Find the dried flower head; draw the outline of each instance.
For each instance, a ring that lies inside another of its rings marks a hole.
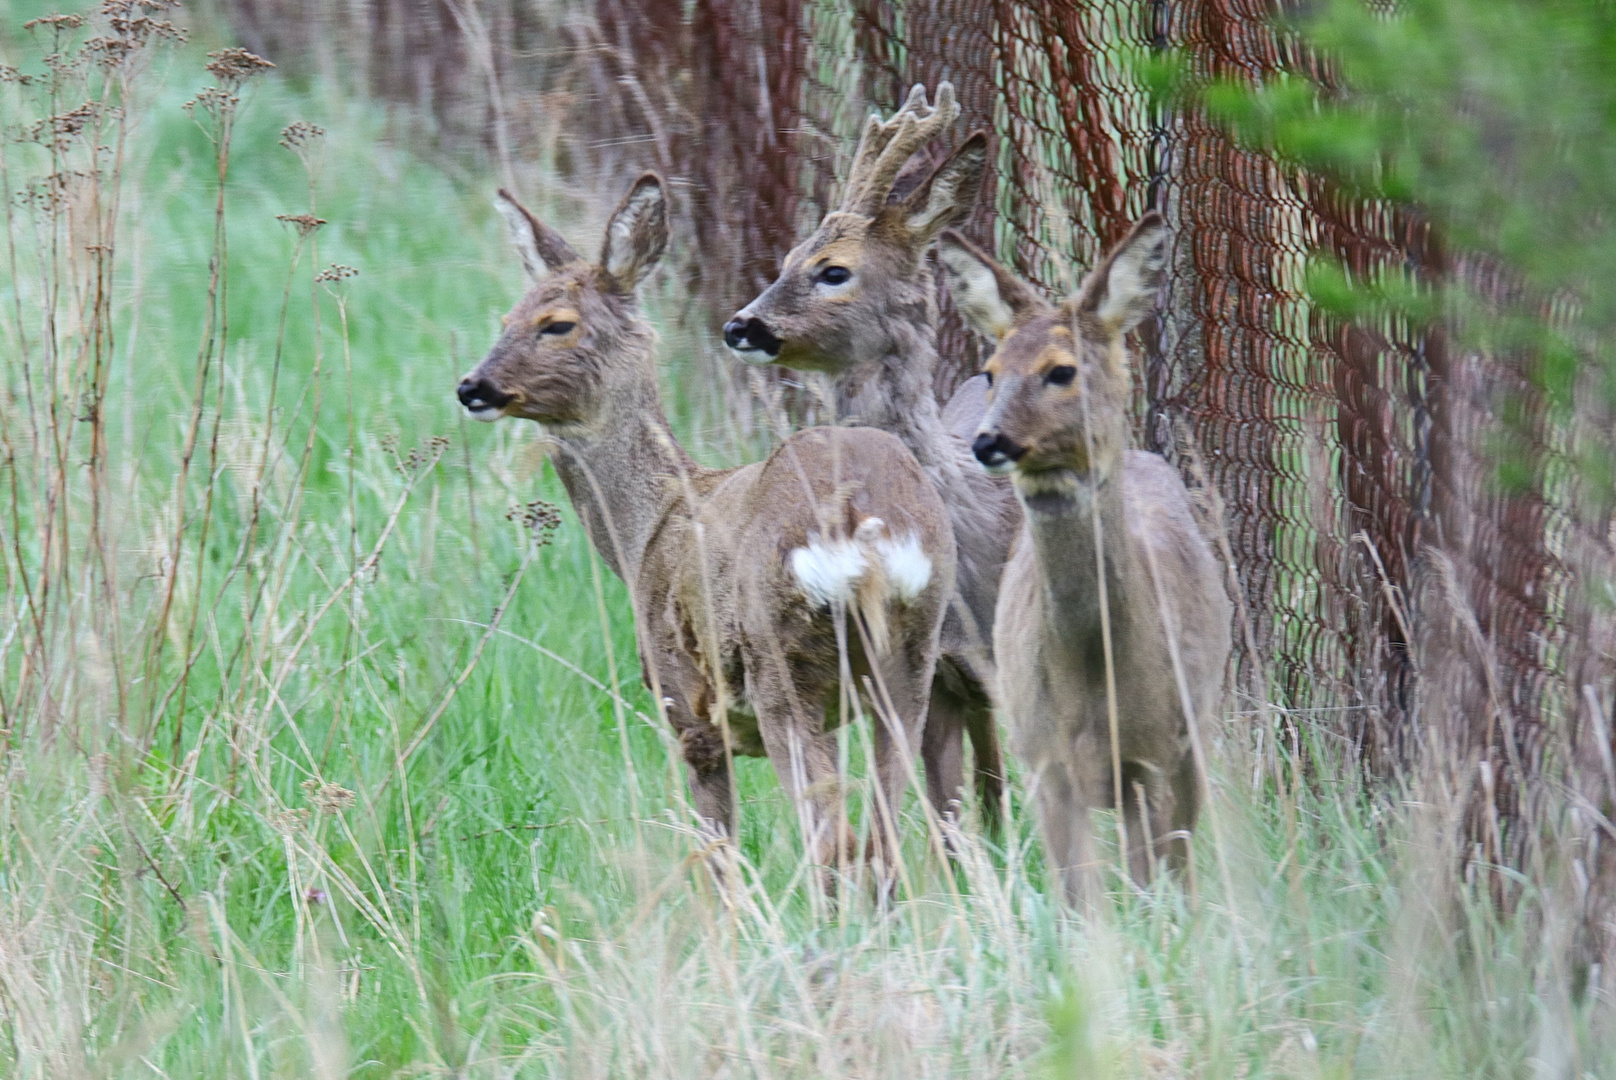
[[[46,27],[59,31],[80,29],[85,23],[84,15],[76,13],[55,13],[28,21],[23,24],[24,29],[31,30],[41,27]]]
[[[293,215],[282,214],[277,216],[277,220],[293,225],[298,231],[300,238],[305,238],[320,227],[328,223],[326,220],[307,213]]]
[[[317,275],[315,281],[321,283],[330,283],[339,282],[357,276],[360,272],[355,268],[346,265],[333,263]]]
[[[85,41],[84,50],[93,55],[98,63],[104,68],[113,68],[124,62],[136,49],[137,43],[125,37],[98,36]]]
[[[193,115],[197,109],[219,120],[232,113],[239,102],[239,97],[231,92],[216,86],[211,86],[200,89],[195,96],[183,104],[182,108]]]
[[[102,109],[94,102],[86,102],[75,109],[53,115],[37,122],[29,130],[29,140],[51,146],[59,151],[63,150],[77,137],[98,120]]]
[[[177,10],[182,6],[179,0],[104,0],[99,10],[99,14],[110,19],[130,19],[165,11]]]
[[[352,805],[355,800],[355,792],[333,783],[322,783],[313,777],[302,782],[301,786],[316,809],[323,813],[334,814]]]
[[[32,77],[22,73],[17,68],[6,65],[0,64],[0,83],[13,82],[25,86],[32,84]]]
[[[48,214],[60,212],[67,203],[74,184],[80,182],[92,182],[98,178],[95,173],[84,170],[65,170],[53,173],[27,185],[15,193],[14,200],[17,205]]]
[[[308,810],[303,808],[289,808],[271,812],[268,817],[268,821],[272,829],[284,835],[291,835],[301,830],[308,820],[310,815]]]
[[[518,521],[534,534],[535,541],[541,547],[546,546],[553,540],[553,535],[561,523],[561,515],[557,506],[541,499],[537,499],[527,503],[514,506],[508,510],[506,516],[507,520]]]
[[[326,134],[325,129],[308,121],[298,120],[282,129],[279,145],[287,149],[297,151],[316,142]]]
[[[95,38],[86,43],[87,50],[99,54],[98,58],[103,65],[112,66],[126,57],[137,48],[154,41],[183,42],[187,35],[186,30],[167,20],[157,19],[151,15],[180,7],[176,0],[105,0],[98,12],[113,32],[113,36]]]
[[[395,440],[395,468],[406,477],[412,477],[436,464],[447,447],[449,440],[442,436],[430,436],[421,447],[413,448],[401,459],[397,458]]]
[[[276,67],[273,63],[240,47],[209,52],[206,70],[216,78],[221,85],[236,89],[251,77]]]

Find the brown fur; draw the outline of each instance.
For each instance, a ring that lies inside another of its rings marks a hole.
[[[675,441],[660,404],[651,329],[637,310],[632,290],[667,242],[661,182],[642,176],[612,219],[599,263],[547,258],[555,242],[530,245],[550,274],[533,285],[512,311],[500,340],[460,388],[463,402],[540,422],[557,440],[553,463],[602,558],[630,585],[645,680],[661,698],[681,741],[697,811],[715,833],[734,833],[731,755],[767,755],[803,813],[811,856],[823,866],[845,853],[847,836],[836,770],[835,733],[843,676],[873,673],[896,708],[900,732],[877,721],[875,770],[886,806],[897,807],[906,779],[894,735],[918,752],[946,597],[953,589],[955,555],[944,509],[911,456],[893,436],[866,428],[812,429],[788,439],[764,462],[726,471],[698,466]],[[811,603],[790,568],[791,554],[815,539],[848,539],[865,546],[872,568],[881,565],[868,544],[912,534],[931,561],[931,578],[919,595],[903,600],[879,572],[858,580],[850,620],[836,603]],[[507,209],[520,248],[532,216]],[[884,815],[873,841],[881,851],[895,820]],[[563,334],[541,332],[558,321],[575,323]]]
[[[1218,564],[1193,515],[1187,490],[1165,459],[1128,448],[1129,361],[1123,336],[1148,309],[1161,282],[1167,230],[1154,213],[1145,217],[1065,304],[1053,308],[961,237],[945,234],[941,253],[952,287],[979,327],[1002,338],[986,369],[993,385],[979,432],[979,457],[1008,465],[1027,517],[1004,575],[996,613],[999,703],[1011,726],[1014,748],[1030,772],[1048,850],[1074,901],[1084,893],[1094,860],[1089,812],[1116,804],[1098,549],[1103,552],[1121,771],[1131,870],[1138,881],[1147,878],[1155,852],[1183,860],[1200,799],[1184,700],[1201,723],[1211,722],[1222,702],[1232,611]]]
[[[838,418],[894,432],[914,454],[947,507],[959,556],[958,595],[951,601],[924,752],[928,794],[940,812],[957,801],[963,782],[963,734],[971,734],[982,807],[991,827],[996,822],[1002,796],[1003,765],[987,692],[993,681],[992,617],[1001,572],[1021,515],[1008,484],[977,469],[965,444],[946,427],[932,389],[937,356],[935,287],[925,254],[940,230],[969,211],[979,193],[987,152],[986,136],[978,131],[903,199],[889,197],[899,166],[957,116],[951,86],[939,85],[937,107],[927,110],[923,88],[916,87],[905,107],[885,124],[871,116],[848,178],[844,203],[787,256],[779,278],[735,317],[735,326],[754,319],[779,343],[776,355],[741,352],[744,359],[827,373],[831,377]],[[852,274],[844,285],[827,285],[821,277],[833,265]]]

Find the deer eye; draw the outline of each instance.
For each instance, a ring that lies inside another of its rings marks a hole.
[[[546,335],[562,336],[571,332],[576,326],[576,322],[560,321],[548,323],[540,332]]]
[[[993,375],[991,371],[984,371],[983,373],[986,379],[987,386],[990,387],[993,385]]]
[[[834,286],[844,284],[850,280],[852,275],[851,271],[844,267],[832,265],[821,270],[817,276],[818,282]]]
[[[1071,384],[1076,374],[1076,367],[1069,365],[1061,365],[1053,368],[1046,374],[1045,379],[1048,384],[1059,386],[1066,386]]]

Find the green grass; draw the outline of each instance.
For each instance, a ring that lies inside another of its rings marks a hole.
[[[765,762],[742,763],[739,861],[722,894],[699,860],[676,758],[639,679],[625,590],[594,558],[569,507],[550,544],[538,548],[506,511],[536,498],[566,503],[527,426],[466,424],[450,391],[492,337],[521,280],[478,168],[430,164],[402,147],[398,119],[327,92],[259,77],[243,93],[226,190],[228,331],[209,364],[195,466],[179,486],[213,248],[214,146],[181,106],[206,80],[200,48],[187,45],[139,78],[107,323],[86,314],[71,286],[50,299],[48,236],[62,237],[59,281],[82,284],[88,256],[64,224],[114,181],[79,187],[57,212],[17,207],[10,227],[21,271],[0,281],[4,382],[5,602],[0,608],[0,698],[7,710],[0,785],[0,1072],[21,1077],[93,1076],[1254,1076],[1609,1075],[1600,1004],[1568,992],[1569,886],[1555,858],[1523,881],[1515,915],[1497,915],[1462,878],[1452,839],[1463,794],[1431,781],[1372,796],[1329,738],[1329,716],[1292,718],[1312,753],[1252,761],[1254,711],[1215,722],[1214,803],[1197,837],[1196,881],[1138,894],[1120,884],[1088,919],[1068,915],[1047,893],[1033,826],[1018,804],[1002,849],[967,834],[951,872],[928,852],[920,803],[909,797],[905,885],[887,908],[855,885],[833,915],[813,910],[791,815]],[[675,282],[656,280],[648,303],[665,330],[670,394],[680,432],[713,427],[704,386]],[[49,312],[62,358],[86,357],[91,327],[114,329],[100,421],[80,422],[88,367],[50,370],[40,339]],[[300,118],[325,126],[312,209],[329,221],[303,249],[277,215],[309,211],[305,168],[277,139]],[[538,202],[588,251],[612,192],[590,202],[529,177]],[[51,169],[39,148],[6,144],[12,192]],[[172,610],[159,618],[180,505],[187,507]],[[107,439],[98,519],[90,459],[96,422]],[[703,461],[737,461],[746,447],[691,437]],[[38,74],[37,50],[12,35],[2,60]],[[331,262],[357,267],[359,276],[324,290],[311,277]],[[25,115],[39,87],[6,86],[6,115]],[[340,589],[397,515],[379,560]],[[524,576],[494,634],[485,631],[519,569]],[[68,453],[50,456],[52,407]],[[399,752],[437,718],[407,763]]]

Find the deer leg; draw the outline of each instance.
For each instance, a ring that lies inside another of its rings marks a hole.
[[[735,822],[730,771],[727,763],[721,760],[713,765],[698,765],[687,760],[686,769],[694,807],[701,822],[702,829],[709,839],[735,836]]]
[[[874,763],[877,793],[874,822],[870,840],[870,857],[876,862],[882,885],[890,884],[900,844],[899,815],[910,777],[909,771],[929,729],[928,690],[934,685],[924,660],[899,654],[887,658],[880,666],[882,680],[875,690],[881,699],[874,711]]]
[[[1035,774],[1036,795],[1040,824],[1053,870],[1062,882],[1068,904],[1081,909],[1099,896],[1098,868],[1094,853],[1092,821],[1096,777],[1078,777],[1064,762],[1050,761]]]
[[[965,727],[965,705],[948,687],[948,679],[939,676],[933,683],[930,707],[923,735],[921,753],[928,799],[938,816],[958,819],[963,785],[963,750]]]
[[[1188,863],[1191,855],[1190,838],[1198,816],[1201,788],[1193,753],[1184,753],[1173,776],[1173,789],[1175,797],[1171,820],[1172,838],[1167,850],[1170,866],[1181,871]]]
[[[922,748],[928,799],[940,817],[952,814],[957,821],[965,783],[963,753],[965,737],[969,737],[975,761],[974,767],[981,817],[989,833],[997,833],[1003,796],[1004,766],[997,728],[990,701],[980,682],[956,663],[944,657],[938,661],[938,677],[933,681],[930,706]]]
[[[848,824],[839,773],[834,735],[812,734],[795,725],[783,733],[784,738],[773,746],[765,736],[765,747],[796,807],[808,859],[820,869],[821,888],[833,900],[837,891],[835,869],[852,861],[853,851],[852,835]]]
[[[664,699],[667,718],[677,733],[693,803],[703,831],[711,839],[735,835],[735,818],[730,771],[730,755],[726,753],[722,731],[701,712],[707,712],[703,686],[677,697],[671,696]]]
[[[790,679],[769,671],[767,657],[758,662],[748,661],[749,697],[756,711],[761,739],[781,784],[796,807],[808,859],[821,869],[821,886],[834,899],[837,884],[832,870],[851,855],[851,845],[837,764],[835,732],[825,732],[817,714],[811,723],[803,704],[814,699],[801,695]]]
[[[700,841],[706,849],[705,862],[721,897],[728,901],[730,896],[736,829],[729,764],[721,760],[715,765],[699,765],[687,759],[686,770],[694,808],[698,817]]]
[[[1140,763],[1129,763],[1124,773],[1123,811],[1128,843],[1127,855],[1130,875],[1139,886],[1148,886],[1152,878],[1156,857],[1169,851],[1176,801],[1172,781],[1156,766]]]
[[[999,833],[1003,808],[1005,769],[998,729],[989,697],[984,692],[973,696],[964,714],[965,726],[972,745],[978,798],[983,824],[991,837]]]
[[[698,719],[670,698],[667,705],[668,717],[678,731],[692,803],[697,816],[701,840],[708,849],[706,864],[721,894],[726,896],[732,853],[720,842],[737,836],[729,756],[725,752],[722,733],[704,720]]]

